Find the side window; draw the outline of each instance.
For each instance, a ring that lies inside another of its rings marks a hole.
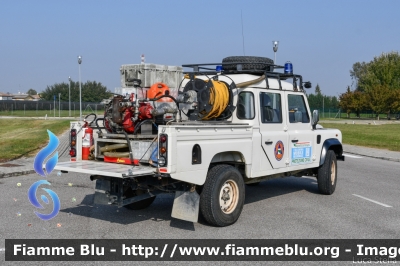
[[[264,93],[260,93],[260,101],[261,107],[260,111],[261,115],[262,123],[282,123],[282,116],[281,99],[281,95],[278,93],[272,93],[266,92]]]
[[[237,112],[237,117],[240,119],[254,119],[255,114],[254,101],[254,96],[252,92],[241,92],[238,97]]]
[[[304,123],[308,123],[310,122],[309,115],[307,111],[303,96],[299,95],[289,94],[288,97],[288,108],[289,108],[288,112],[289,122],[292,123],[299,123],[297,122]]]

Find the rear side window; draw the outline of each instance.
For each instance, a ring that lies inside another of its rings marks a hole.
[[[254,96],[252,92],[241,92],[238,97],[237,110],[236,112],[239,119],[245,119],[249,120],[250,119],[254,119],[255,114],[254,101]]]
[[[263,92],[264,93],[260,93],[260,107],[261,117],[262,123],[282,123],[281,99],[281,95],[279,93],[275,93]]]
[[[309,115],[307,111],[303,96],[299,95],[289,94],[288,97],[288,108],[289,108],[288,112],[289,122],[292,123],[308,123],[310,122]]]

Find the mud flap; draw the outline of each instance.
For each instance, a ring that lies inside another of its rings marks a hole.
[[[193,192],[187,191],[175,191],[175,197],[171,215],[174,218],[192,222],[197,222],[198,220],[199,209],[200,197],[198,193],[194,190]]]
[[[96,185],[95,189],[94,202],[95,204],[108,205],[109,205],[110,199],[107,193],[110,189],[110,181],[108,180],[102,180],[98,179],[97,181],[96,179]]]

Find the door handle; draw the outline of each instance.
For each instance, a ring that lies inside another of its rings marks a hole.
[[[266,146],[267,145],[270,145],[274,142],[272,141],[265,141]]]
[[[298,141],[298,139],[294,139],[293,138],[292,143],[297,143]]]

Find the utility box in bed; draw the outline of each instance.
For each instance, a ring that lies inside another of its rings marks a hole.
[[[182,75],[183,68],[178,66],[172,66],[153,64],[131,64],[127,65],[122,65],[120,69],[121,79],[121,88],[116,88],[115,93],[124,95],[128,93],[134,92],[133,83],[133,79],[141,79],[141,88],[150,88],[154,84],[158,82],[164,83],[170,88],[171,94],[176,96],[177,94],[178,87],[183,77],[183,73]],[[141,96],[141,90],[137,93]]]

